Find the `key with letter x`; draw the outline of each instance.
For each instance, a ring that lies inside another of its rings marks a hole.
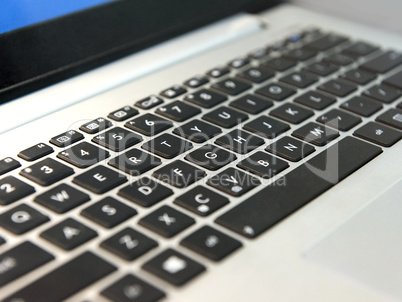
[[[191,225],[195,223],[194,219],[168,206],[163,206],[152,213],[146,216],[139,221],[139,224],[157,233],[162,236],[169,238],[173,236],[182,231]]]

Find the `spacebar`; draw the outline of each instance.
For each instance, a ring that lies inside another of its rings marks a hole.
[[[86,252],[79,256],[36,281],[10,296],[3,301],[7,302],[18,301],[22,301],[26,302],[31,301],[44,301],[48,302],[64,300],[84,288],[117,269],[115,267],[97,256],[89,252]]]
[[[315,198],[364,165],[382,152],[381,148],[375,146],[352,137],[346,137],[300,166],[290,172],[283,177],[255,194],[221,216],[216,219],[217,223],[246,237],[253,238],[257,236]]]

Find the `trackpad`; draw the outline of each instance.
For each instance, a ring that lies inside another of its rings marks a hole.
[[[350,277],[364,284],[369,287],[402,300],[402,180],[376,199],[333,233],[321,241],[303,256],[310,261],[318,263]]]

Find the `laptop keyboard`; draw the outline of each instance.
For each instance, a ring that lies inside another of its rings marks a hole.
[[[342,35],[309,29],[208,71],[162,91],[85,123],[78,129],[73,129],[50,138],[49,143],[41,143],[23,150],[16,156],[0,160],[0,228],[0,244],[3,251],[0,255],[0,286],[4,286],[59,258],[64,263],[8,297],[3,301],[64,300],[117,270],[120,266],[110,254],[125,261],[125,266],[138,260],[142,268],[111,283],[98,293],[111,301],[158,301],[169,294],[147,280],[144,271],[174,286],[181,286],[206,270],[210,261],[220,261],[247,243],[242,238],[254,238],[329,189],[393,145],[402,138],[402,102],[396,101],[401,97],[402,56],[399,52],[383,50],[373,44],[351,40]],[[39,235],[10,246],[8,237],[16,238],[40,227]],[[98,239],[96,252],[89,248],[77,256],[69,256],[70,251],[86,245]],[[217,212],[216,225],[208,225],[202,218]],[[179,238],[179,246],[169,243],[166,238]],[[178,236],[189,227],[194,230],[183,238]],[[80,215],[70,215],[70,211],[79,207]],[[50,250],[43,246],[44,241],[55,247]],[[126,223],[138,216],[138,223]],[[238,202],[238,198],[247,194],[247,198]],[[236,200],[236,206],[224,209]],[[163,249],[155,253],[162,241]],[[93,201],[89,193],[98,195]],[[72,181],[63,181],[73,174]],[[172,197],[173,203],[164,202]]]

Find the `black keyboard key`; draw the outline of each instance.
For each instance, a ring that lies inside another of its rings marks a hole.
[[[297,62],[293,60],[288,59],[284,57],[279,57],[281,58],[274,58],[269,60],[262,63],[262,66],[276,71],[280,71],[281,72],[289,69],[297,65]]]
[[[20,162],[11,157],[7,157],[1,160],[0,161],[0,175],[4,174],[13,170],[21,166]]]
[[[54,152],[53,148],[43,143],[38,143],[40,144],[35,145],[20,152],[19,152],[18,156],[23,159],[29,161],[33,161],[37,159],[41,158],[49,154]]]
[[[34,201],[57,213],[64,213],[90,200],[89,195],[66,184],[61,184],[35,197]]]
[[[274,119],[267,116],[261,116],[256,119],[244,125],[244,129],[251,132],[263,137],[270,139],[274,138],[285,132],[290,129],[289,125],[280,121]]]
[[[210,144],[207,144],[192,152],[186,155],[185,159],[200,166],[210,170],[217,170],[231,162],[235,160],[236,156],[232,153]]]
[[[30,180],[42,186],[48,186],[73,174],[75,170],[51,158],[47,158],[40,161],[22,170],[21,170],[20,174]]]
[[[203,116],[202,119],[222,127],[226,128],[230,128],[248,119],[247,115],[234,110],[227,107],[220,107],[208,113]]]
[[[142,137],[134,133],[120,127],[115,127],[94,137],[92,141],[96,143],[113,151],[118,152],[122,151],[142,141]]]
[[[292,135],[307,142],[311,143],[318,146],[323,146],[325,145],[339,136],[339,132],[332,129],[319,124],[311,122],[294,131]]]
[[[401,109],[402,109],[402,102],[398,102],[400,103],[396,106]]]
[[[270,115],[286,121],[294,124],[298,124],[310,117],[314,114],[312,110],[306,109],[297,105],[290,103],[288,103],[280,106],[270,112]]]
[[[177,286],[181,286],[192,279],[196,276],[205,271],[205,267],[197,262],[171,249],[166,250],[147,262],[142,266],[143,269],[160,278],[167,282]]]
[[[27,232],[48,221],[49,221],[49,217],[43,214],[29,206],[25,204],[21,204],[16,207],[5,212],[0,215],[0,226],[5,229],[14,234],[23,234]]]
[[[239,58],[234,59],[228,63],[228,66],[232,68],[237,69],[241,68],[249,64],[250,63],[249,59],[243,57],[239,57]]]
[[[130,201],[140,205],[144,207],[149,207],[159,202],[173,194],[173,191],[169,188],[147,177],[144,177],[119,190],[118,195]]]
[[[35,188],[18,179],[12,176],[6,176],[0,180],[0,205],[7,205],[14,202],[35,192]]]
[[[160,180],[178,188],[182,188],[186,187],[195,182],[205,177],[206,173],[202,170],[195,167],[187,163],[180,160],[176,160],[164,166],[153,172],[152,176]]]
[[[100,245],[101,247],[118,256],[126,260],[132,261],[146,253],[150,250],[158,246],[157,242],[154,240],[131,228],[125,228],[116,234],[102,242]]]
[[[378,77],[374,74],[363,70],[357,69],[353,69],[355,70],[350,70],[340,77],[342,77],[342,78],[350,81],[360,85],[364,85],[372,81]]]
[[[251,88],[252,86],[240,80],[232,78],[229,78],[212,85],[212,87],[220,91],[230,95],[237,95]]]
[[[129,121],[125,125],[125,127],[140,133],[147,136],[153,136],[173,126],[172,122],[157,116],[148,113],[140,116],[139,117]]]
[[[305,61],[314,57],[317,55],[317,52],[314,50],[306,48],[303,47],[303,48],[294,49],[285,54],[284,53],[284,57],[297,61]]]
[[[219,169],[236,159],[236,156],[232,153],[226,151],[213,145],[208,144],[203,146],[200,148],[186,155],[186,160],[187,160],[209,170],[213,170],[214,171]]]
[[[71,218],[67,218],[67,219],[48,229],[41,233],[40,236],[50,242],[65,250],[71,250],[79,246],[93,238],[97,236],[96,232],[79,222]]]
[[[400,71],[395,74],[385,79],[383,82],[384,83],[388,85],[392,86],[398,89],[402,90],[402,71]]]
[[[296,91],[283,85],[276,83],[272,83],[259,89],[255,91],[256,93],[268,98],[272,99],[276,101],[281,101],[287,98],[296,93]]]
[[[230,103],[230,106],[251,114],[257,114],[270,107],[274,105],[273,104],[272,102],[263,98],[259,97],[255,95],[248,94],[241,97]]]
[[[343,53],[345,53],[355,58],[362,57],[367,55],[373,52],[379,48],[376,46],[371,45],[365,42],[359,41],[352,44],[352,45],[343,50]]]
[[[297,43],[302,41],[303,35],[300,33],[294,33],[287,37],[287,38],[285,42],[286,44],[291,45],[294,43]]]
[[[185,100],[192,103],[205,108],[210,108],[227,100],[227,98],[225,95],[212,91],[208,89],[202,89],[198,91],[185,96]]]
[[[170,207],[165,205],[163,206],[139,220],[139,224],[164,237],[168,238],[172,237],[190,226],[195,223],[194,219]]]
[[[89,134],[94,134],[104,130],[111,127],[113,124],[109,121],[103,118],[98,118],[96,119],[91,121],[81,126],[80,129],[81,130]]]
[[[270,178],[279,173],[288,167],[290,165],[286,162],[270,155],[264,152],[258,151],[237,164],[237,167],[267,179]]]
[[[160,300],[165,297],[165,293],[155,287],[144,281],[132,275],[126,275],[110,286],[101,292],[101,295],[114,302],[130,302],[134,301],[139,302],[155,302]]]
[[[330,105],[336,102],[336,100],[334,97],[325,95],[319,92],[313,91],[309,91],[304,94],[296,98],[295,99],[294,101],[298,103],[316,110],[322,110],[329,106]]]
[[[28,241],[27,241],[5,252],[0,255],[1,270],[0,287],[1,287],[18,278],[28,273],[50,261],[54,259],[52,255]],[[34,298],[32,295],[30,298]]]
[[[202,112],[201,111],[201,110],[197,108],[180,101],[173,101],[175,102],[170,102],[164,106],[158,108],[155,112],[162,116],[166,117],[175,121],[181,122],[186,120]]]
[[[179,205],[201,216],[205,216],[209,215],[220,208],[229,203],[229,200],[225,197],[217,193],[202,186],[198,186],[180,196],[175,199],[174,203]]]
[[[344,82],[337,80],[331,80],[317,87],[317,89],[321,90],[328,93],[335,95],[335,96],[344,97],[357,90],[357,86],[356,86],[352,84],[348,84]]]
[[[360,66],[361,68],[377,74],[381,74],[385,73],[401,64],[402,62],[402,56],[400,53],[393,51],[388,51],[384,53],[383,53],[371,60],[365,63]]]
[[[143,144],[142,148],[148,151],[156,154],[164,158],[170,159],[192,148],[192,144],[188,142],[170,134],[165,133]]]
[[[157,96],[155,95],[150,95],[150,96],[140,100],[135,103],[135,106],[142,109],[147,110],[152,108],[163,103],[163,100]]]
[[[317,118],[318,122],[342,131],[347,131],[354,127],[362,121],[361,118],[345,112],[337,109],[334,109]]]
[[[264,188],[223,215],[217,218],[216,222],[221,225],[249,238],[254,238],[318,196],[349,175],[367,163],[382,152],[380,148],[351,137],[346,137],[341,141],[315,156],[306,163],[289,172],[286,176],[286,186],[275,183]],[[331,154],[337,156],[337,167],[326,168],[328,159]],[[322,173],[317,173],[317,171],[322,171]],[[258,211],[259,215],[255,215]],[[310,169],[314,167],[317,169]]]
[[[122,203],[111,197],[106,197],[101,200],[90,206],[81,211],[81,215],[102,226],[106,228],[111,228],[125,221],[138,213],[136,210]]]
[[[319,62],[315,62],[311,64],[304,68],[306,70],[317,75],[324,77],[329,75],[333,73],[339,69],[339,67],[331,63],[323,61]]]
[[[197,143],[202,143],[215,136],[222,132],[220,128],[214,126],[199,120],[192,120],[181,126],[173,130],[173,133],[177,135],[185,138]]]
[[[184,87],[177,85],[176,85],[164,90],[160,93],[160,94],[165,97],[171,99],[175,98],[187,92],[187,91]]]
[[[389,110],[377,117],[376,121],[386,124],[392,127],[397,129],[402,130],[402,110],[398,109],[389,109]]]
[[[65,147],[83,139],[84,139],[84,136],[80,133],[74,130],[71,130],[56,136],[50,139],[50,142],[58,147]]]
[[[0,237],[0,245],[4,244],[5,242],[6,244],[6,240],[2,237]]]
[[[402,137],[402,132],[396,130],[384,125],[374,122],[370,122],[355,131],[354,134],[356,136],[377,144],[385,147],[389,147],[399,141]]]
[[[380,84],[382,85],[376,85],[371,87],[367,90],[363,92],[363,95],[369,97],[387,104],[392,102],[401,96],[401,92],[398,90],[392,87],[386,85]]]
[[[252,67],[236,75],[239,77],[248,81],[255,83],[261,83],[271,78],[275,75],[275,72],[265,68],[266,69],[259,67]]]
[[[213,78],[218,78],[223,76],[224,75],[228,74],[231,71],[226,67],[217,67],[212,69],[207,72],[207,75]]]
[[[265,150],[271,153],[291,161],[296,162],[306,157],[315,151],[314,147],[310,145],[290,137],[283,137],[272,144],[268,145]]]
[[[264,140],[256,136],[250,134],[244,131],[236,129],[216,139],[215,142],[218,145],[222,146],[227,149],[241,154],[245,154],[251,151],[264,144]]]
[[[207,184],[225,193],[229,194],[233,196],[240,196],[261,184],[258,179],[248,174],[234,168],[228,168],[220,173],[211,177],[207,182]]]
[[[198,75],[198,76],[193,77],[188,80],[184,82],[184,86],[185,85],[191,88],[197,88],[209,82],[209,81],[206,77],[202,75]]]
[[[73,183],[74,183],[96,194],[101,194],[106,192],[122,184],[127,181],[127,178],[123,175],[110,169],[103,166],[99,165],[77,176],[73,179]]]
[[[345,54],[341,53],[334,53],[336,54],[332,54],[324,58],[323,61],[324,61],[340,66],[346,66],[352,64],[354,61],[355,60],[351,57]]]
[[[318,81],[317,77],[309,73],[302,71],[300,72],[295,72],[281,78],[280,81],[299,88],[305,88],[309,86]]]
[[[255,49],[249,53],[248,57],[251,59],[255,60],[259,60],[263,58],[269,54],[269,50],[268,49],[264,47],[260,47],[260,48]]]
[[[319,28],[313,27],[308,27],[307,29],[302,32],[302,36],[307,40],[316,39],[323,36],[323,34]]]
[[[345,102],[341,105],[341,108],[352,112],[365,117],[371,116],[373,114],[383,108],[383,106],[378,102],[365,97],[359,96],[357,96]]]
[[[286,41],[284,40],[278,40],[268,46],[268,49],[274,53],[276,52],[277,54],[283,52],[285,49],[286,45]]]
[[[316,40],[305,45],[306,48],[310,48],[319,51],[325,51],[329,49],[347,41],[348,40],[346,37],[332,33],[330,33]]]
[[[208,226],[204,226],[183,239],[179,244],[213,261],[219,261],[221,260],[242,246],[241,242],[213,228]]]
[[[59,153],[57,157],[71,164],[80,168],[84,168],[88,167],[109,157],[110,156],[109,152],[103,149],[97,147],[91,144],[86,142],[82,142]]]
[[[108,164],[112,166],[133,176],[137,176],[142,174],[151,169],[156,167],[162,163],[160,159],[152,155],[142,151],[138,149],[132,149],[110,160]]]
[[[123,121],[136,115],[139,113],[137,110],[129,106],[124,106],[126,107],[123,107],[110,113],[109,113],[108,117],[116,121]]]
[[[9,302],[16,301],[41,301],[54,302],[64,300],[116,270],[114,266],[90,252],[85,252],[51,272],[37,280],[3,300]]]

